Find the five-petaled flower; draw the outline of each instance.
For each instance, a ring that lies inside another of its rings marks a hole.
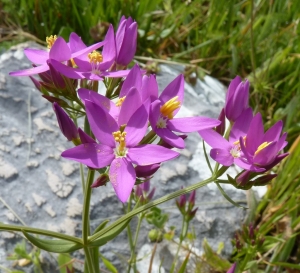
[[[110,180],[118,197],[122,202],[126,202],[135,183],[136,177],[136,173],[133,164],[138,165],[150,165],[169,160],[178,156],[179,153],[163,147],[153,144],[139,145],[139,143],[144,136],[148,125],[148,112],[143,105],[135,112],[129,120],[124,130],[120,129],[120,127],[113,117],[108,112],[103,110],[100,106],[90,101],[85,101],[86,111],[89,122],[92,130],[99,143],[86,143],[65,151],[62,154],[62,156],[82,163],[92,168],[101,168],[110,166],[109,173]]]
[[[205,117],[197,117],[175,118],[174,117],[178,112],[182,105],[184,92],[184,80],[183,75],[179,75],[165,88],[157,100],[156,100],[151,104],[150,111],[149,119],[152,128],[158,136],[159,136],[167,143],[173,147],[180,148],[184,148],[184,140],[180,136],[176,135],[173,131],[183,133],[187,133],[207,129],[212,128],[219,125],[220,121],[211,118]]]

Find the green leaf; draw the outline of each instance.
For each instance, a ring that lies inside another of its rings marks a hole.
[[[104,229],[107,224],[110,220],[106,220],[100,224],[95,230],[93,233],[94,234],[103,229]]]
[[[108,230],[108,232],[104,233],[101,237],[94,241],[89,244],[89,246],[97,247],[100,246],[105,245],[106,243],[114,238],[125,229],[128,224],[129,223],[131,219],[128,220],[116,226],[111,229]],[[107,228],[109,228],[108,226]]]
[[[104,257],[105,256],[100,255],[101,258],[103,263],[104,263],[105,267],[110,271],[108,272],[117,273],[118,273],[117,269],[115,268],[111,262]]]
[[[23,230],[22,231],[23,233],[26,238],[33,244],[39,248],[45,250],[49,252],[60,253],[69,253],[82,248],[83,247],[81,244],[65,240],[59,239],[61,240],[42,239],[31,235]]]
[[[186,271],[186,267],[189,260],[190,253],[189,251],[185,259],[180,267],[179,271],[177,272],[180,273],[185,273]]]

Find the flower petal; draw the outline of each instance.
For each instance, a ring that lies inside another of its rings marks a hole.
[[[123,102],[121,107],[120,112],[118,119],[118,124],[121,126],[128,123],[128,122],[131,117],[135,112],[142,104],[141,98],[139,93],[137,89],[134,87],[132,87],[126,96],[125,100]]]
[[[111,147],[115,147],[115,141],[112,135],[112,133],[119,130],[119,127],[113,117],[110,115],[98,105],[90,101],[86,101],[85,103],[86,107],[86,112],[92,131],[97,139],[99,140],[99,142],[107,145]]]
[[[243,112],[240,116],[235,122],[230,132],[229,141],[231,143],[235,142],[235,141],[239,140],[240,137],[242,137],[246,136],[249,129],[250,124],[253,118],[252,108],[248,108],[247,109],[243,111]]]
[[[141,105],[131,117],[129,120],[125,129],[126,133],[127,133],[126,138],[126,146],[129,147],[133,147],[137,145],[142,139],[145,135],[148,125],[148,113],[144,106],[145,105]]]
[[[248,152],[253,156],[258,147],[262,142],[263,137],[264,133],[264,128],[262,118],[260,113],[257,113],[253,118],[250,124],[245,143],[247,143],[245,145],[247,148]]]
[[[123,83],[119,96],[121,98],[125,96],[129,93],[129,90],[133,87],[137,88],[137,90],[140,90],[142,85],[142,73],[138,65],[136,64],[130,71],[127,76]]]
[[[152,74],[148,76],[146,75],[143,76],[142,81],[141,94],[142,100],[144,103],[149,97],[151,102],[152,102],[158,99],[158,85],[156,80],[155,75]]]
[[[178,132],[187,133],[203,130],[212,128],[218,126],[221,122],[218,120],[206,117],[187,117],[185,118],[175,118],[168,121],[167,125],[170,130]]]
[[[38,74],[46,71],[49,70],[49,67],[47,63],[40,66],[35,67],[24,70],[10,72],[9,75],[12,76],[26,76]]]
[[[263,137],[262,142],[268,142],[275,141],[279,140],[283,126],[283,122],[281,120],[277,122],[276,122],[272,127],[267,130]]]
[[[273,142],[261,150],[255,155],[254,154],[253,160],[255,163],[255,164],[263,166],[271,164],[272,162],[275,158],[278,153],[278,147],[277,142]]]
[[[166,142],[173,147],[180,148],[178,149],[183,149],[185,146],[184,140],[180,137],[178,136],[167,128],[156,128],[155,132],[156,132],[158,136],[159,136]]]
[[[231,146],[227,140],[225,139],[218,133],[215,130],[211,129],[206,129],[208,130],[203,130],[199,131],[199,133],[203,140],[209,145],[213,148],[216,148],[230,150]]]
[[[61,62],[66,61],[71,59],[71,51],[68,45],[62,37],[58,37],[51,48],[49,52],[49,59],[53,59],[59,62]]]
[[[89,143],[96,143],[96,141],[90,136],[86,133],[80,128],[78,128],[78,132],[80,139],[82,143],[82,144]]]
[[[162,104],[166,103],[166,102],[175,97],[178,96],[178,99],[182,105],[184,94],[184,78],[182,74],[181,74],[175,78],[163,91],[159,97],[160,101],[161,99]],[[174,116],[175,116],[178,111],[179,111],[180,107],[173,112]]]
[[[24,53],[26,56],[32,63],[37,64],[42,64],[46,63],[46,62],[49,58],[49,52],[45,51],[46,50],[32,49],[24,49]]]
[[[179,153],[155,144],[147,144],[145,145],[141,145],[133,148],[129,148],[128,151],[127,156],[130,160],[132,163],[143,166],[145,165],[149,165],[169,160],[179,156],[180,155]]]
[[[81,72],[81,70],[76,68],[72,68],[63,64],[62,63],[57,61],[53,59],[51,59],[50,62],[57,71],[69,78],[74,79],[83,79],[84,77]]]
[[[227,149],[225,149],[213,148],[210,152],[210,157],[219,163],[225,166],[231,166],[233,163],[234,159],[233,157]]]
[[[121,158],[116,158],[112,161],[109,172],[109,177],[116,194],[119,199],[123,203],[127,201],[131,193],[133,187],[135,183],[136,176],[134,168],[130,162],[125,158]]]
[[[62,157],[76,161],[84,164],[92,168],[102,168],[107,166],[111,163],[115,156],[112,148],[106,145],[93,143],[87,143],[75,147],[65,151],[61,154]]]
[[[86,48],[87,47],[83,42],[80,36],[79,36],[74,32],[73,31],[70,35],[69,40],[69,44],[71,52],[72,53],[74,53],[81,50]]]

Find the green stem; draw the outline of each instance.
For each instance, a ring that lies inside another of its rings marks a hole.
[[[180,240],[178,246],[176,254],[173,260],[172,265],[170,271],[170,273],[173,273],[174,272],[178,257],[181,246],[185,236],[184,234],[187,228],[186,225],[187,224],[185,220],[185,217],[183,216],[181,232],[180,236]]]
[[[83,166],[84,165],[80,164],[80,174],[81,178],[82,188],[83,194],[85,191],[85,183]]]
[[[156,135],[156,133],[152,130],[141,140],[140,144],[147,144],[151,143],[153,139]]]
[[[211,177],[205,180],[172,193],[162,197],[138,208],[133,210],[125,215],[121,217],[116,221],[107,227],[96,233],[88,238],[89,242],[92,242],[96,240],[113,228],[132,218],[134,216],[153,207],[172,199],[176,198],[183,194],[185,194],[204,186],[212,182],[217,179],[216,175]]]
[[[99,261],[93,261],[93,251],[95,250],[87,248],[88,244],[88,237],[90,234],[89,214],[91,195],[92,190],[91,186],[93,182],[94,178],[94,175],[95,171],[90,169],[88,171],[87,180],[85,185],[84,200],[83,208],[82,221],[82,240],[84,245],[85,245],[84,249],[85,255],[85,261],[86,267],[89,273],[96,273],[100,270],[96,271],[94,264],[95,263]]]
[[[134,245],[132,235],[130,224],[129,222],[127,226],[127,231],[128,239],[130,247],[131,253],[131,257],[129,261],[128,268],[127,272],[130,273],[131,269],[131,265],[133,261],[134,255],[134,250],[135,252]],[[131,204],[132,198],[131,200],[132,195],[131,194],[128,203],[127,209],[127,213],[130,212],[131,208]],[[134,272],[136,272],[136,268],[134,265]]]

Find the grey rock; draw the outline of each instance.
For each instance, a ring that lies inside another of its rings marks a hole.
[[[72,235],[81,236],[81,216],[83,199],[78,165],[60,157],[61,152],[72,147],[60,132],[50,103],[41,97],[28,77],[9,77],[8,72],[29,68],[30,64],[23,54],[24,47],[39,47],[34,44],[22,44],[0,55],[0,175],[1,197],[27,225],[66,233]],[[224,242],[225,246],[224,255],[230,255],[232,249],[230,241],[234,232],[239,226],[244,216],[244,211],[229,204],[213,184],[197,190],[196,202],[199,209],[195,218],[191,224],[195,231],[197,239],[193,246],[201,251],[202,238],[206,238],[215,250],[220,242]],[[151,184],[156,187],[155,199],[174,191],[208,178],[210,174],[205,162],[201,139],[197,133],[191,133],[186,142],[186,148],[180,152],[181,156],[171,162],[164,163],[162,167],[155,175]],[[185,83],[186,92],[183,106],[177,117],[188,116],[204,115],[216,118],[224,103],[225,89],[221,83],[207,75],[203,81],[197,80],[195,87]],[[108,186],[94,189],[92,194],[91,219],[91,228],[95,228],[106,219],[113,221],[123,214],[123,205],[117,199],[110,184]],[[126,261],[131,257],[126,233],[122,232],[116,239],[101,247],[100,251],[108,259],[122,272],[126,266]],[[12,263],[6,260],[5,255],[12,253],[14,244],[20,240],[20,236],[4,232],[0,232],[0,264],[5,267],[10,267]],[[157,76],[160,92],[179,74],[183,71],[183,67],[161,65],[160,72]],[[170,215],[169,226],[179,226],[181,218],[173,200],[159,206]],[[0,202],[0,221],[4,223],[21,224],[8,208]],[[137,248],[141,248],[147,241],[147,234],[152,227],[147,223],[143,222]],[[245,200],[245,193],[228,186],[224,188],[229,196],[235,200]],[[78,251],[72,254],[78,259],[83,259],[82,252]],[[22,269],[26,272],[33,272],[33,266]],[[48,266],[44,272],[58,272]],[[135,229],[136,219],[132,219],[131,226]],[[179,237],[179,227],[175,233]],[[46,259],[48,263],[52,260]]]

